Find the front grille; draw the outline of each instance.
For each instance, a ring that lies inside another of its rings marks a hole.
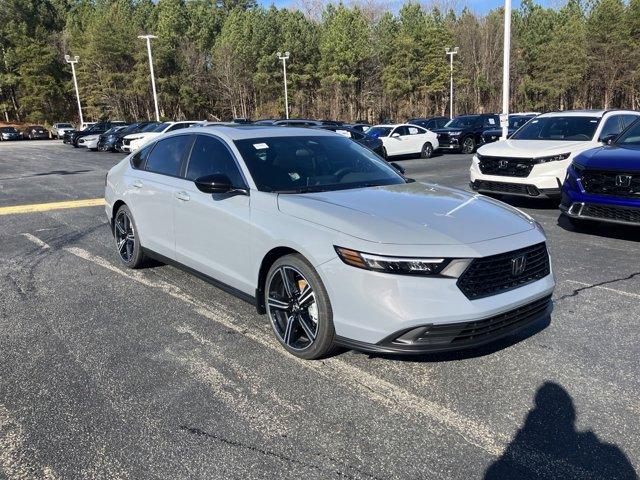
[[[450,133],[438,133],[437,136],[439,145],[442,146],[449,146],[453,144],[457,145],[457,136],[456,138],[452,138],[449,134]]]
[[[479,168],[483,174],[492,175],[518,177],[527,177],[535,164],[533,159],[517,158],[491,157],[482,156],[479,162]]]
[[[472,183],[472,188],[477,191],[481,191],[496,192],[500,193],[522,195],[537,196],[541,193],[539,191],[535,186],[531,185],[512,183],[481,180],[477,180]]]
[[[474,259],[457,281],[457,285],[467,298],[473,300],[505,292],[539,280],[550,274],[550,264],[545,242],[536,245],[505,253],[481,258]],[[521,272],[518,272],[514,265],[524,257],[524,266]]]
[[[640,198],[640,172],[617,172],[593,170],[586,170],[582,172],[581,181],[584,188],[587,193],[625,197]]]
[[[436,345],[446,345],[462,347],[466,344],[481,343],[494,337],[499,337],[523,327],[542,316],[548,310],[551,300],[551,296],[547,296],[528,304],[483,320],[453,324],[433,325],[415,342],[418,343]]]
[[[608,205],[592,204],[586,203],[580,211],[580,216],[599,218],[605,220],[616,221],[640,224],[640,208],[621,207]]]

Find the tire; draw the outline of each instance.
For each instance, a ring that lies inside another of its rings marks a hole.
[[[136,225],[130,210],[127,205],[122,205],[118,210],[114,218],[114,237],[116,248],[116,253],[121,262],[127,267],[133,269],[139,268],[143,265],[145,258],[138,235],[136,235],[137,229]],[[120,244],[124,237],[126,237],[125,244]],[[124,217],[128,218],[128,222],[124,222]]]
[[[275,261],[267,274],[264,291],[264,302],[275,337],[288,352],[297,357],[308,360],[319,359],[329,354],[334,348],[335,333],[331,303],[322,281],[313,266],[300,254],[290,254],[282,257]],[[284,286],[283,275],[288,279],[288,287]]]
[[[423,146],[421,150],[420,157],[424,159],[432,158],[434,151],[433,147],[431,143],[427,142]]]
[[[476,148],[476,143],[473,137],[466,137],[462,142],[461,153],[466,154],[473,154]]]

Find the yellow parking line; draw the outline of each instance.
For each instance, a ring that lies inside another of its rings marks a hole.
[[[4,207],[0,207],[0,216],[4,215],[17,214],[48,211],[53,210],[77,208],[97,206],[104,205],[106,201],[102,198],[96,198],[94,199],[89,199],[55,202],[37,204],[19,205]]]

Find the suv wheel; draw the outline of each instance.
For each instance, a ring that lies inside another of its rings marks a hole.
[[[118,210],[115,216],[114,223],[114,236],[118,255],[122,263],[126,266],[133,269],[141,266],[144,261],[144,254],[141,247],[139,238],[136,234],[137,230],[135,222],[129,209],[126,205],[122,205]]]
[[[317,272],[305,258],[297,253],[279,258],[272,266],[267,275],[264,301],[269,319],[276,337],[281,344],[289,353],[304,359],[317,359],[327,355],[333,349],[335,333],[332,317],[332,309],[327,292]]]
[[[430,158],[433,156],[433,152],[434,152],[432,144],[428,142],[423,145],[421,152],[421,158],[426,159]]]
[[[468,137],[463,140],[462,144],[461,151],[464,154],[471,154],[475,151],[476,147],[476,143],[473,137]]]

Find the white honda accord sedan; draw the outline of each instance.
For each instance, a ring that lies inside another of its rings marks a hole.
[[[117,254],[126,267],[137,268],[149,257],[179,266],[255,304],[259,312],[267,314],[276,337],[286,350],[307,360],[322,357],[338,345],[373,352],[419,353],[460,349],[480,345],[549,319],[554,281],[543,230],[531,217],[498,201],[477,194],[407,179],[366,147],[330,131],[289,128],[245,126],[213,126],[187,129],[161,137],[123,160],[108,172],[105,191],[106,211],[114,235]]]

